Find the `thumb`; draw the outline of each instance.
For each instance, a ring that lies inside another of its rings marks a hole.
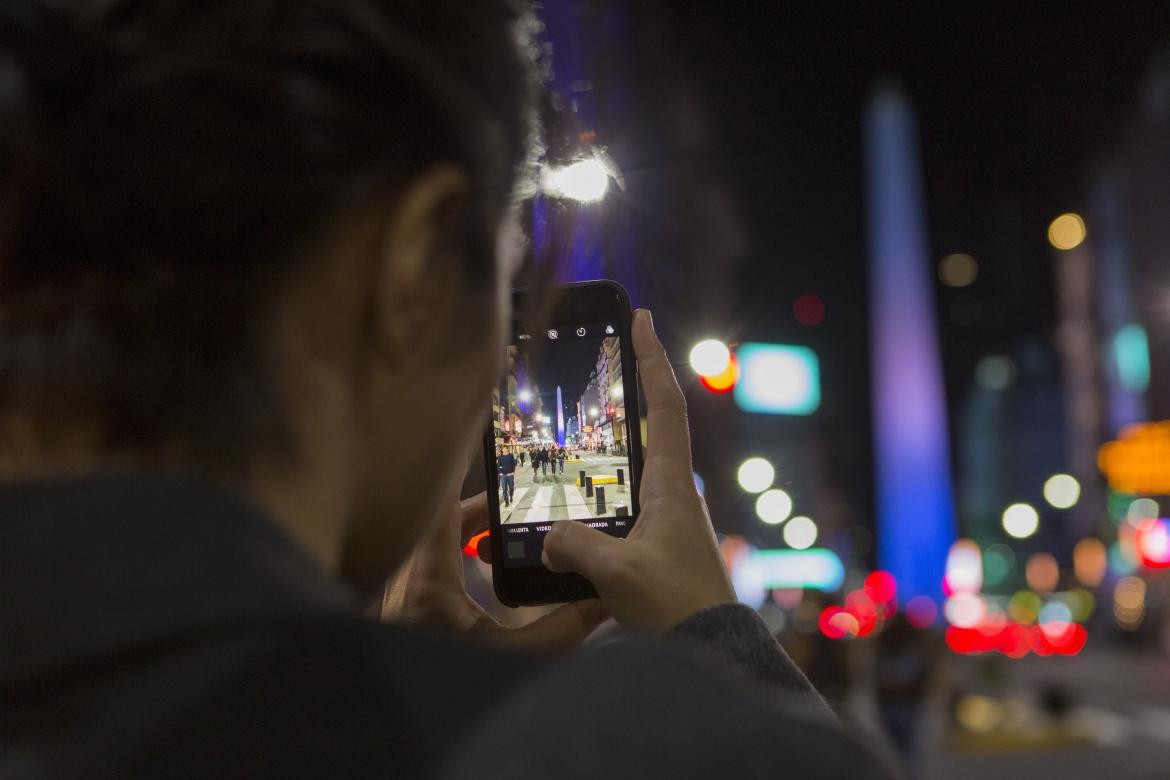
[[[546,567],[555,572],[574,572],[592,580],[605,580],[607,572],[612,569],[620,551],[621,540],[575,521],[556,522],[544,538],[542,559]]]

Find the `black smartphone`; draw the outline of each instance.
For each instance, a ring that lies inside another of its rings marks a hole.
[[[505,369],[493,397],[491,418],[484,438],[494,589],[501,602],[511,606],[564,602],[596,597],[594,586],[578,574],[551,573],[542,563],[543,537],[555,522],[582,522],[614,536],[625,537],[632,529],[639,512],[638,489],[642,468],[641,430],[636,369],[630,334],[632,315],[628,294],[621,285],[611,281],[592,281],[559,286],[550,292],[551,308],[536,330],[520,321],[530,304],[524,290],[514,291],[512,335],[506,347]]]

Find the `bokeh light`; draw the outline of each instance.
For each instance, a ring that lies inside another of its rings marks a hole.
[[[770,489],[760,494],[756,502],[756,513],[765,524],[776,525],[781,524],[791,515],[793,504],[791,497],[781,489]]]
[[[1066,213],[1059,216],[1050,223],[1048,230],[1048,240],[1053,247],[1060,250],[1069,250],[1077,247],[1083,242],[1086,236],[1086,227],[1082,217],[1074,213]]]
[[[1038,616],[1039,623],[1043,626],[1050,623],[1066,624],[1072,622],[1072,612],[1068,605],[1062,601],[1058,600],[1053,600],[1046,603],[1041,609]]]
[[[969,286],[976,280],[978,273],[978,263],[971,255],[964,253],[946,255],[939,263],[938,271],[940,280],[946,286],[958,288]]]
[[[1021,539],[1032,536],[1038,529],[1039,523],[1039,516],[1035,509],[1027,503],[1016,503],[1004,510],[1002,517],[1002,526],[1007,533],[1014,538]]]
[[[1136,630],[1144,620],[1147,588],[1145,581],[1139,578],[1130,576],[1120,578],[1114,587],[1114,616],[1119,626],[1125,630]]]
[[[1139,556],[1144,566],[1154,569],[1170,568],[1170,530],[1167,526],[1167,521],[1160,519],[1148,519],[1143,521],[1137,526],[1134,541]]]
[[[914,627],[923,628],[930,626],[935,620],[937,616],[937,607],[935,603],[929,596],[919,595],[911,598],[906,604],[905,613],[907,619]]]
[[[791,519],[784,525],[783,536],[785,543],[794,549],[806,549],[815,543],[818,532],[817,526],[811,518],[800,516]]]
[[[1083,588],[1074,588],[1056,596],[1068,606],[1073,621],[1080,622],[1087,621],[1091,616],[1095,607],[1095,598],[1089,591]]]
[[[1008,389],[1015,381],[1017,373],[1016,363],[1006,356],[998,355],[991,355],[981,359],[976,365],[975,374],[975,381],[981,389],[992,392],[998,392]]]
[[[1039,595],[1030,591],[1023,590],[1015,593],[1008,602],[1008,616],[1015,622],[1026,625],[1033,623],[1038,619],[1039,613],[1043,606],[1043,601]]]
[[[816,411],[821,402],[820,365],[817,353],[808,347],[759,343],[743,343],[736,349],[740,367],[740,378],[734,389],[734,399],[737,406],[745,412],[763,414],[808,415]]]
[[[485,530],[472,536],[462,550],[465,555],[474,558],[478,557],[478,548],[480,541],[490,536],[490,530]]]
[[[693,478],[697,492],[702,496],[705,496],[705,482],[701,476],[697,472],[693,472]]]
[[[798,323],[807,327],[811,327],[821,324],[825,317],[825,305],[823,300],[815,294],[804,294],[797,298],[793,307],[794,316]]]
[[[1108,557],[1104,543],[1098,538],[1088,537],[1080,540],[1075,546],[1073,554],[1074,566],[1074,571],[1078,581],[1087,587],[1093,588],[1099,586],[1107,573]]]
[[[689,356],[691,368],[701,376],[712,376],[719,375],[727,369],[731,360],[731,354],[727,345],[720,341],[713,339],[707,339],[696,344],[692,349]]]
[[[944,604],[944,613],[948,622],[955,626],[962,627],[973,627],[982,621],[986,614],[986,605],[982,598],[971,593],[949,597]]]
[[[765,491],[773,484],[775,477],[775,470],[769,461],[760,457],[753,457],[743,462],[739,468],[737,476],[739,486],[749,493],[759,493]]]
[[[998,585],[1004,581],[1011,572],[1015,565],[1015,555],[1011,548],[1003,544],[993,544],[985,550],[983,556],[983,569],[984,581],[990,585]]]
[[[1143,520],[1158,518],[1161,512],[1158,502],[1149,498],[1140,498],[1133,501],[1129,506],[1126,516],[1127,520],[1131,525],[1136,526],[1140,524]]]
[[[1055,474],[1045,482],[1043,489],[1045,500],[1052,506],[1059,509],[1066,509],[1075,505],[1079,499],[1081,490],[1079,482],[1073,476],[1066,474]]]
[[[1054,556],[1046,552],[1037,552],[1028,558],[1025,568],[1025,574],[1027,583],[1030,588],[1038,593],[1044,594],[1053,592],[1059,586],[1060,573],[1059,566]]]
[[[739,364],[733,352],[726,368],[720,373],[708,376],[700,376],[699,381],[707,389],[715,393],[725,393],[733,390],[739,378]]]
[[[842,639],[848,636],[852,637],[858,635],[860,631],[860,624],[856,617],[843,608],[835,606],[830,606],[822,610],[818,623],[821,632],[826,636],[832,639]]]
[[[882,604],[891,602],[895,599],[897,587],[896,579],[891,573],[879,570],[871,573],[865,578],[863,587],[868,596],[876,603]]]
[[[968,595],[978,593],[982,587],[983,579],[982,554],[977,543],[970,539],[958,539],[949,550],[945,564],[944,591],[949,595]]]

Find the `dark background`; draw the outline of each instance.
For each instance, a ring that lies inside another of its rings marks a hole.
[[[594,64],[603,104],[592,124],[625,172],[629,185],[621,196],[639,235],[634,303],[651,305],[690,399],[698,471],[706,479],[718,526],[764,534],[734,483],[734,467],[746,456],[760,454],[790,466],[778,483],[810,491],[803,468],[812,457],[821,473],[835,474],[842,512],[839,522],[868,524],[872,503],[862,118],[866,99],[879,78],[899,79],[917,110],[932,263],[949,253],[966,252],[978,259],[980,275],[973,286],[957,291],[937,285],[945,377],[953,424],[970,389],[977,359],[1036,337],[1050,342],[1056,319],[1053,275],[1045,228],[1054,216],[1083,207],[1084,184],[1097,158],[1113,145],[1142,99],[1143,74],[1170,34],[1170,5],[1163,3],[1090,4],[716,3],[686,1],[629,5],[627,48],[613,34],[612,14],[578,20],[584,36],[613,43]],[[729,400],[701,390],[685,363],[690,345],[705,336],[809,344],[822,355],[824,405],[814,420],[737,415]],[[803,293],[818,294],[827,304],[824,324],[808,329],[795,321],[791,305]]]

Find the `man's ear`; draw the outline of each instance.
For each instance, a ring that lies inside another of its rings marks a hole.
[[[440,164],[428,169],[413,179],[400,195],[379,247],[378,270],[376,274],[377,336],[383,353],[388,356],[400,355],[431,324],[454,314],[446,311],[447,305],[456,300],[454,255],[464,247],[462,234],[469,188],[467,176],[452,164]]]

